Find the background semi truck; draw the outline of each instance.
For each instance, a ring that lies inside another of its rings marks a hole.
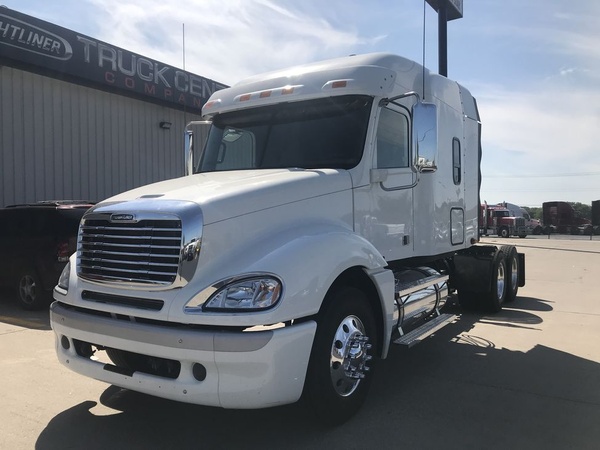
[[[600,200],[594,200],[596,201],[592,201],[591,210],[592,215],[592,219],[593,233],[596,235],[600,234]]]
[[[506,238],[513,236],[517,236],[523,238],[532,233],[530,229],[525,223],[525,218],[521,215],[517,216],[504,205],[490,205],[483,203],[480,208],[479,222],[480,234],[486,236],[491,234]]]
[[[58,358],[68,369],[114,385],[178,401],[229,408],[264,408],[294,402],[304,396],[321,420],[336,424],[349,418],[363,403],[373,376],[371,358],[387,358],[390,345],[412,346],[456,318],[443,307],[455,298],[463,307],[500,311],[504,303],[513,301],[525,280],[525,259],[513,246],[479,245],[478,226],[481,146],[481,124],[475,99],[466,88],[402,57],[382,53],[339,58],[256,76],[213,94],[202,110],[210,125],[192,124],[188,132],[187,176],[135,189],[99,203],[82,218],[77,249],[56,286],[50,314]],[[198,130],[210,126],[205,146]]]
[[[592,226],[591,221],[580,216],[574,209],[572,205],[567,202],[559,201],[553,201],[549,202],[544,202],[542,206],[544,230],[546,234],[554,233],[567,234],[592,234]]]
[[[532,218],[528,210],[516,204],[506,202],[502,202],[497,204],[497,206],[503,207],[509,210],[511,216],[516,217],[522,217],[524,220],[524,224],[527,229],[527,234],[539,235],[543,233],[543,229],[541,221],[537,219]]]

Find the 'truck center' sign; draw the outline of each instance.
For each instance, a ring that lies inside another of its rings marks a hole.
[[[227,86],[217,82],[142,56],[67,29],[0,6],[0,62],[6,59],[32,67],[57,78],[71,78],[75,81],[100,87],[124,91],[182,108],[199,111],[212,93]]]

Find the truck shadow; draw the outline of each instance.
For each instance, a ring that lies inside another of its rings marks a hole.
[[[532,312],[549,312],[553,310],[551,302],[529,297],[518,297],[518,300],[513,303],[504,304],[502,311],[492,314],[483,314],[469,311],[465,311],[456,306],[449,306],[449,311],[459,314],[463,327],[471,327],[476,323],[483,323],[512,328],[518,328],[536,330],[541,330],[535,325],[539,325],[543,322],[540,316]]]
[[[528,297],[518,297],[516,301],[512,303],[505,304],[503,309],[504,311],[509,310],[535,311],[544,312],[549,312],[553,310],[551,303],[555,303],[548,300],[541,300],[536,298]]]
[[[228,449],[235,448],[393,448],[427,448],[488,449],[525,448],[529,449],[594,448],[600,438],[600,389],[600,363],[537,344],[527,351],[514,351],[499,347],[490,340],[472,333],[475,323],[522,328],[525,334],[541,324],[543,320],[534,312],[551,310],[550,302],[533,298],[518,298],[515,304],[497,316],[467,313],[415,348],[408,350],[394,346],[387,360],[378,362],[370,395],[361,411],[347,423],[336,428],[326,428],[315,422],[302,404],[259,410],[228,410],[184,404],[156,398],[111,386],[106,389],[99,400],[104,410],[110,409],[112,414],[97,414],[98,403],[92,400],[80,403],[53,418],[37,439],[36,449],[62,448],[112,449],[183,448]]]

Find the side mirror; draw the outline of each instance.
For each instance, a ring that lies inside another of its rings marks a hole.
[[[207,139],[212,122],[210,121],[191,121],[186,127],[184,137],[184,165],[185,175],[190,175],[194,173],[194,168],[195,164],[199,159],[205,143]]]
[[[435,104],[431,103],[418,102],[413,107],[412,112],[413,118],[412,123],[413,147],[415,154],[415,166],[418,172],[433,172],[437,170],[437,153],[438,149],[437,128],[437,108]]]

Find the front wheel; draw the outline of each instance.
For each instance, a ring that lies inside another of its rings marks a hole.
[[[505,227],[502,227],[500,230],[499,235],[500,233],[500,237],[505,238],[511,237],[510,236],[509,229]]]
[[[360,409],[366,397],[373,374],[368,365],[377,346],[377,336],[375,319],[365,294],[358,289],[351,286],[334,291],[319,319],[305,383],[305,395],[317,416],[324,422],[333,425],[340,424],[346,421]]]

